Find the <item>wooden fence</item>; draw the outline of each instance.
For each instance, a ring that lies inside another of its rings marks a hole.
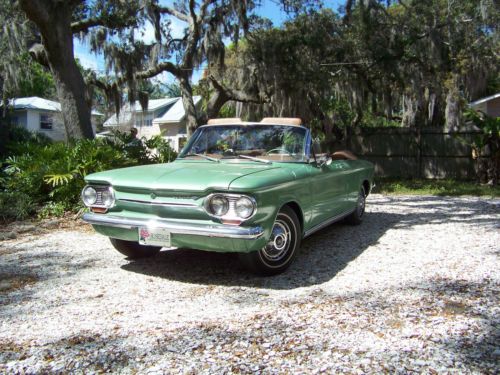
[[[472,129],[453,132],[447,132],[442,129],[430,128],[417,129],[401,128],[360,128],[353,131],[347,132],[344,147],[351,150],[362,158],[371,161],[375,164],[376,176],[387,177],[422,178],[439,179],[445,178],[472,179],[476,176],[474,167],[475,163],[471,156],[472,149],[464,141],[470,141],[478,132]]]

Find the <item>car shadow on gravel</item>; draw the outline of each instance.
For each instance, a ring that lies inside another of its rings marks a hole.
[[[461,223],[493,229],[498,227],[498,201],[478,200],[473,198],[467,200],[450,197],[437,197],[421,196],[401,197],[379,196],[374,198],[371,204],[378,207],[374,212],[368,212],[363,223],[358,226],[350,226],[341,222],[332,225],[303,240],[300,252],[289,270],[280,275],[272,277],[259,277],[251,274],[239,264],[237,254],[216,253],[185,249],[160,252],[155,258],[133,261],[121,267],[125,270],[141,274],[189,283],[211,285],[241,286],[271,289],[292,289],[320,284],[331,280],[353,260],[377,242],[390,229],[412,229],[420,225],[436,225],[454,223]],[[409,207],[401,213],[383,212],[384,205],[392,206],[396,205]]]
[[[160,252],[157,257],[133,261],[122,266],[124,270],[141,274],[189,283],[209,285],[244,286],[271,289],[291,289],[319,284],[330,280],[370,246],[376,243],[383,234],[401,220],[403,215],[377,212],[368,214],[362,225],[358,226],[352,226],[342,223],[336,223],[303,240],[299,254],[292,265],[285,273],[272,277],[260,277],[252,274],[240,265],[237,254],[227,253],[216,253],[186,249],[182,249]]]

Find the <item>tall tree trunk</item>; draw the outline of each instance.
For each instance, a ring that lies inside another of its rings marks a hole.
[[[435,116],[436,105],[437,99],[437,95],[434,93],[430,93],[428,103],[428,114],[427,121],[428,125],[433,125]]]
[[[421,101],[413,94],[408,95],[403,95],[403,107],[404,109],[402,121],[402,125],[406,127],[414,127],[421,126]]]
[[[0,115],[0,158],[4,157],[5,151],[5,147],[7,135],[7,130],[6,111],[7,107],[6,102],[7,104],[6,98],[2,97],[1,99],[0,97],[2,107]],[[0,89],[3,94],[3,86],[4,82],[1,76],[0,77]]]
[[[182,100],[186,115],[186,127],[188,139],[196,129],[198,125],[198,119],[193,99],[192,88],[189,79],[189,74],[183,71],[183,73],[177,77],[179,82],[179,86],[181,91]]]
[[[206,115],[207,113],[207,119],[216,118],[218,115],[222,107],[229,99],[225,92],[221,90],[216,90],[212,95],[209,100],[207,104]]]
[[[73,50],[73,35],[71,27],[72,13],[77,2],[49,0],[19,0],[21,7],[27,15],[37,26],[42,36],[42,40],[49,66],[54,77],[58,96],[62,108],[62,115],[68,139],[93,138],[94,136],[91,124],[91,111],[85,97],[85,84],[81,73],[75,61]]]
[[[457,74],[453,74],[453,76],[448,85],[448,91],[446,97],[446,102],[445,117],[446,121],[445,126],[445,130],[449,131],[453,131],[458,129],[461,123],[462,119],[462,110],[460,94],[459,89],[459,79]]]
[[[392,114],[393,116],[392,109],[393,105],[392,96],[390,89],[385,89],[385,90],[383,94],[384,116],[388,119],[386,120],[392,120]]]

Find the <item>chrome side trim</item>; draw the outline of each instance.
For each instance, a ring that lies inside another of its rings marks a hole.
[[[143,204],[155,206],[177,207],[197,207],[197,204],[187,203],[165,202],[147,201],[145,200],[129,199],[122,198],[117,200],[120,202],[135,203],[139,204]]]
[[[325,221],[317,225],[305,232],[303,238],[305,238],[318,231],[335,222],[339,221],[353,213],[356,209],[356,208],[352,209],[352,210],[345,212],[341,214],[328,219]]]
[[[118,228],[128,229],[132,229],[140,227],[153,227],[169,229],[172,234],[184,234],[211,237],[215,237],[239,239],[256,239],[263,235],[264,230],[261,226],[251,227],[244,227],[218,224],[210,225],[194,223],[186,223],[164,219],[152,219],[130,218],[99,214],[89,213],[85,213],[82,219],[88,223],[95,225],[99,225]]]

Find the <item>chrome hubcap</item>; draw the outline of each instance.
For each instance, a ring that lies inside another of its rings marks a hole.
[[[268,260],[273,261],[278,261],[282,259],[286,255],[291,243],[290,239],[291,239],[290,229],[286,223],[278,219],[275,223],[273,227],[272,233],[270,239],[265,247],[261,250],[261,254]]]

